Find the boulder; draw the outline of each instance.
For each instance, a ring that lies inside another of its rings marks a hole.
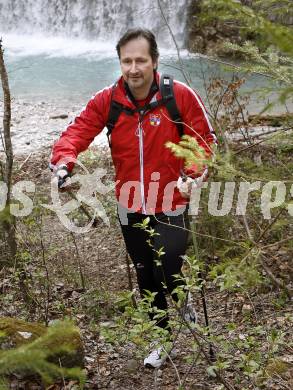
[[[7,317],[3,317],[5,318],[0,318],[0,349],[7,349],[14,348],[27,343],[31,342],[37,338],[43,335],[46,331],[46,326],[40,323],[30,323],[23,320]]]
[[[7,350],[27,345],[31,343],[35,343],[35,347],[41,349],[48,351],[48,361],[52,362],[58,365],[62,364],[63,367],[84,367],[84,359],[83,344],[78,327],[74,326],[70,321],[61,321],[51,325],[48,327],[40,323],[34,323],[14,318],[5,317],[0,319],[0,349]]]

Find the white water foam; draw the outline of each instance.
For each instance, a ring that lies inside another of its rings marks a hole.
[[[70,38],[59,36],[46,36],[42,34],[30,34],[2,33],[0,32],[3,41],[2,43],[7,55],[13,60],[14,57],[16,61],[20,57],[38,56],[42,55],[51,58],[65,57],[70,58],[77,58],[82,57],[90,60],[116,58],[117,56],[115,48],[116,42],[107,41],[99,39],[97,40],[88,40],[80,38]],[[172,48],[166,49],[167,48],[160,49],[161,56],[166,57],[170,56],[172,57],[176,56],[175,46],[173,50]],[[181,50],[181,56],[186,57],[188,56],[188,50]]]
[[[96,41],[92,41],[84,39],[80,39],[76,38],[72,39],[59,36],[45,36],[40,34],[28,35],[23,35],[12,33],[0,33],[3,40],[3,46],[6,50],[7,55],[11,57],[24,57],[41,55],[53,58],[56,57],[64,57],[75,58],[81,56],[88,58],[95,58],[100,57],[104,59],[114,57],[115,53],[115,46],[113,43],[100,40]]]

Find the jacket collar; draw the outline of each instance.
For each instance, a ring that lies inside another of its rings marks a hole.
[[[136,106],[135,100],[130,90],[128,85],[124,80],[122,76],[121,76],[115,85],[116,87],[114,91],[113,98],[116,101],[124,105],[132,108],[136,107]],[[154,79],[149,92],[149,96],[151,100],[156,99],[158,99],[158,96],[154,96],[159,93],[159,86],[160,74],[156,71],[154,71]]]

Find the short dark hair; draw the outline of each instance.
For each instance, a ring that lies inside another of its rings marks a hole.
[[[157,61],[159,57],[159,53],[157,45],[156,39],[153,33],[149,30],[147,29],[138,28],[134,29],[131,29],[127,30],[125,34],[120,38],[116,46],[117,53],[120,60],[120,51],[121,47],[125,45],[127,43],[132,40],[140,37],[144,38],[148,41],[149,45],[149,54],[151,55],[153,62]]]

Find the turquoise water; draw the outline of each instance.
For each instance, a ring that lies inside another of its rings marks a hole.
[[[53,58],[43,55],[13,58],[7,55],[6,62],[9,73],[9,77],[12,94],[15,97],[32,101],[61,100],[79,102],[89,97],[97,91],[114,82],[120,75],[119,61],[115,58],[90,59],[82,58],[69,58],[63,57]],[[232,77],[232,73],[223,70],[221,66],[210,63],[207,60],[198,58],[184,58],[184,62],[185,68],[191,79],[193,87],[203,95],[205,94],[203,76],[208,83],[209,77],[224,77],[228,79]],[[166,57],[162,56],[159,71],[173,74],[178,80],[185,81],[180,71],[172,67],[174,66],[178,67],[175,55]],[[250,76],[244,89],[246,91],[254,91],[258,87],[265,85],[265,81],[262,77]]]
[[[61,131],[65,130],[67,125],[80,111],[93,94],[116,81],[120,74],[119,62],[115,50],[115,42],[91,41],[54,37],[7,35],[2,38],[5,51],[5,59],[9,76],[11,93],[14,100],[12,116],[12,139],[14,151],[25,154],[45,145],[52,145],[53,141],[59,137]],[[233,71],[206,59],[183,51],[182,56],[185,70],[192,81],[192,85],[200,94],[207,108],[209,108],[205,87],[209,84],[209,79],[213,77],[230,80],[233,76]],[[257,97],[256,91],[268,86],[268,79],[256,75],[248,77],[247,81],[241,89],[242,94],[249,93],[250,99],[248,107],[249,113],[259,113],[272,97],[272,93],[266,93],[265,97]],[[175,49],[161,49],[159,71],[173,74],[175,78],[184,81],[182,74],[178,68],[179,66]],[[68,114],[68,118],[55,120],[50,117],[59,114]],[[274,112],[284,111],[284,107],[274,106]],[[100,136],[96,143],[103,143],[107,140]],[[2,90],[0,87],[0,109]]]
[[[10,85],[12,94],[15,98],[32,102],[49,101],[58,104],[58,100],[64,103],[78,103],[85,102],[97,91],[114,82],[120,76],[119,62],[116,55],[115,48],[116,42],[106,41],[88,41],[84,40],[53,37],[35,36],[3,35],[3,45],[5,49],[5,58],[9,75]],[[183,50],[182,55],[185,70],[189,74],[193,87],[200,93],[204,100],[206,95],[205,86],[211,77],[219,77],[231,79],[233,75],[233,69],[225,69],[223,65],[211,62],[204,57],[194,56]],[[256,91],[268,85],[268,79],[261,76],[256,75],[248,77],[247,81],[242,89],[242,93],[249,93],[251,97],[250,108],[257,112],[268,100],[261,97],[258,102]],[[184,81],[182,74],[179,70],[177,55],[174,49],[165,49],[161,50],[159,71],[173,74],[175,78]]]
[[[94,60],[90,61],[82,58],[50,58],[43,56],[31,56],[11,61],[11,58],[7,57],[7,65],[10,75],[10,85],[12,93],[15,97],[32,101],[39,100],[65,100],[80,101],[90,96],[98,90],[111,83],[119,76],[119,63],[114,59]]]

